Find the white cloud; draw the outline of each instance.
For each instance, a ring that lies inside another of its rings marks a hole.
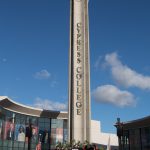
[[[34,76],[36,79],[46,79],[50,78],[51,74],[46,70],[45,69],[43,70],[39,71],[41,72],[36,72]]]
[[[122,91],[115,86],[111,85],[102,85],[104,86],[100,86],[95,89],[92,93],[92,95],[94,98],[96,100],[103,103],[108,103],[121,107],[130,106],[134,106],[136,105],[136,101],[134,95],[127,91]]]
[[[106,62],[111,68],[112,75],[115,80],[121,85],[125,86],[126,87],[136,87],[142,89],[150,89],[150,76],[145,76],[139,73],[138,73],[132,69],[127,66],[122,64],[122,63],[119,59],[117,53],[110,53],[112,54],[108,54],[105,56],[105,60]]]
[[[35,103],[34,101],[33,107],[40,108],[48,110],[54,110],[63,111],[67,110],[67,104],[58,102],[55,102],[48,99],[43,99],[38,97],[37,99],[36,97]]]
[[[100,69],[98,68],[105,69],[106,68],[108,64],[106,63],[102,63],[103,59],[102,55],[101,57],[100,55],[96,61],[95,60],[94,67],[96,69]]]

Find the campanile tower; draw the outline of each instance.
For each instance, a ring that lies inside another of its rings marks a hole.
[[[89,42],[89,31],[88,10],[88,1],[90,0],[70,0],[70,40],[69,61],[69,118],[68,122],[69,136],[69,141],[74,140],[82,142],[86,140],[90,141],[90,128],[91,124],[90,99],[90,73]]]

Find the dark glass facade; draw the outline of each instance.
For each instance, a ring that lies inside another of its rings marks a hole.
[[[141,134],[142,146],[142,150],[150,150],[150,126],[148,127],[142,128],[141,130]]]
[[[0,150],[41,150],[46,150],[53,149],[58,141],[62,142],[67,140],[67,120],[65,119],[54,119],[42,117],[36,117],[17,113],[7,110],[1,107],[0,108]]]
[[[145,127],[136,129],[123,130],[123,136],[120,137],[120,149],[123,150],[150,150],[150,125],[149,127]]]
[[[141,119],[132,121],[125,123],[117,122],[115,125],[117,129],[117,133],[119,142],[119,150],[150,150],[150,117],[146,117]]]

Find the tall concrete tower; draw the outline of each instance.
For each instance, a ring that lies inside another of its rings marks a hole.
[[[88,11],[88,1],[90,0],[70,0],[70,41],[69,62],[69,122],[69,141],[73,140],[80,141],[82,142],[86,140],[90,141],[90,128],[91,124],[90,99],[90,71],[89,44],[89,32]]]

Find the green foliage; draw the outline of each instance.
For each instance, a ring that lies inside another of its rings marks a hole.
[[[75,142],[77,141],[73,140],[72,139],[71,143],[70,143],[66,141],[64,143],[58,142],[57,142],[56,146],[56,150],[71,150],[73,148],[78,148],[76,149],[81,148],[85,148],[86,146],[86,149],[90,148],[92,146],[86,139],[86,141],[82,143],[79,141]],[[105,149],[101,149],[99,150],[103,150]]]

